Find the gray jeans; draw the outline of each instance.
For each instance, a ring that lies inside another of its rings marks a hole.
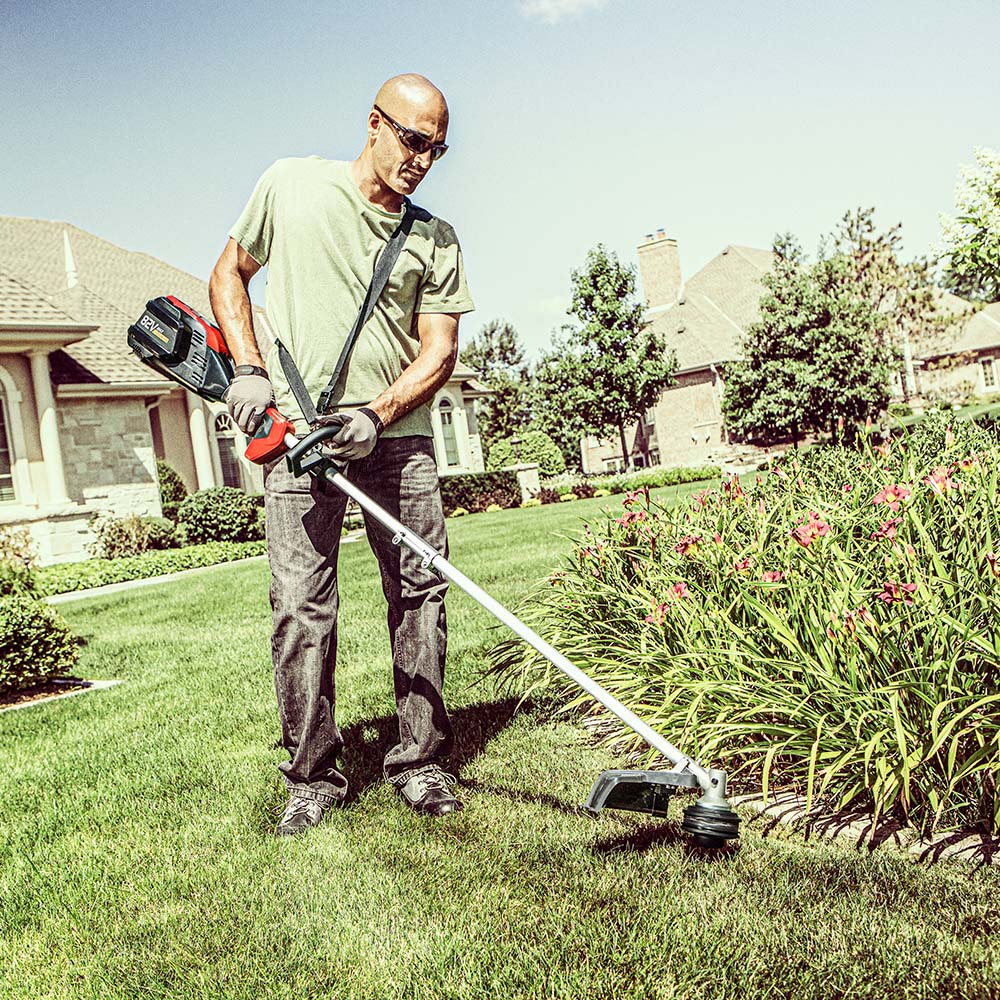
[[[267,544],[271,572],[272,656],[283,743],[291,759],[279,765],[289,787],[306,796],[324,800],[343,800],[348,782],[335,765],[343,741],[335,721],[335,674],[339,601],[337,577],[337,559],[347,498],[332,486],[311,476],[292,477],[283,459],[264,470]],[[446,649],[445,582],[406,547],[393,545],[388,531],[365,514],[367,537],[379,564],[382,587],[387,603],[399,741],[386,755],[383,767],[388,778],[427,763],[447,763],[454,739],[442,695]],[[432,441],[426,436],[383,438],[369,457],[350,464],[346,476],[385,509],[447,557],[447,540]]]

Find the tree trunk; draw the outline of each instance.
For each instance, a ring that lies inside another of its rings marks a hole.
[[[629,471],[631,467],[626,441],[624,427],[623,423],[619,422],[618,427],[619,431],[624,465],[624,471]]]

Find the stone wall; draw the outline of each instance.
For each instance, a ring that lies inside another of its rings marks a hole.
[[[58,407],[67,492],[71,500],[86,503],[90,509],[110,511],[119,517],[134,514],[160,515],[160,507],[153,444],[148,416],[142,398],[86,398],[61,399]]]

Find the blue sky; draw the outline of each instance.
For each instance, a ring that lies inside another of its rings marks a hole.
[[[496,316],[509,318],[533,353],[566,318],[571,271],[599,241],[633,264],[643,235],[661,227],[678,240],[683,270],[689,276],[729,243],[766,247],[777,231],[794,231],[810,252],[848,207],[875,205],[882,226],[901,221],[908,253],[924,253],[938,237],[938,213],[950,209],[959,164],[971,162],[973,145],[1000,147],[1000,80],[993,57],[1000,32],[1000,4],[983,0],[809,3],[618,0],[497,0],[488,4],[435,0],[213,4],[0,0],[0,106],[4,107],[0,170],[0,214],[66,220],[130,249],[146,251],[205,279],[259,173],[277,157],[315,153],[334,158],[353,158],[363,142],[365,114],[381,80],[400,71],[422,71],[446,91],[452,111],[449,152],[420,187],[418,201],[454,224],[463,244],[477,312],[463,322],[463,340]]]

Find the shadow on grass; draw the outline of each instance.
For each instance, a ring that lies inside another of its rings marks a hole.
[[[350,783],[345,804],[350,807],[366,790],[383,781],[383,762],[385,754],[399,740],[398,719],[394,713],[348,724],[341,730],[344,743],[344,772]],[[450,710],[449,715],[455,732],[456,744],[452,762],[455,770],[459,772],[482,753],[489,741],[498,734],[512,721],[518,705],[518,698],[510,697],[501,700],[478,703]]]

